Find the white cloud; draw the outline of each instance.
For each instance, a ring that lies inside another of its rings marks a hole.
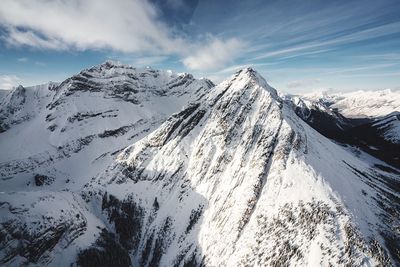
[[[143,57],[139,57],[132,59],[133,65],[138,66],[152,66],[157,65],[162,62],[166,60],[168,58],[165,56],[145,56]]]
[[[186,47],[180,38],[173,37],[165,25],[158,21],[155,8],[146,1],[142,0],[121,0],[117,1],[99,0],[81,0],[59,1],[37,0],[2,0],[0,7],[0,24],[6,27],[8,34],[5,38],[8,43],[14,45],[26,45],[40,48],[61,50],[70,48],[81,49],[101,49],[106,48],[124,52],[153,51],[160,53],[167,53],[176,52]]]
[[[60,41],[53,38],[45,39],[43,37],[39,37],[37,34],[30,30],[26,31],[22,31],[18,30],[14,27],[8,27],[8,36],[3,37],[8,44],[17,46],[24,45],[41,48],[51,49],[58,50],[62,49],[66,49],[66,45]]]
[[[141,53],[149,56],[140,63],[152,63],[161,60],[163,56],[175,55],[182,58],[184,65],[193,70],[201,70],[222,67],[236,56],[243,47],[243,43],[237,39],[222,40],[211,36],[205,41],[194,42],[178,35],[159,20],[157,8],[146,0],[121,0],[117,1],[101,0],[71,0],[67,1],[59,0],[1,0],[0,11],[0,23],[7,32],[2,38],[8,45],[17,46],[28,46],[41,49],[62,50],[87,50],[108,49],[126,54],[133,53]],[[181,5],[181,0],[169,0],[169,4],[176,6]]]
[[[232,38],[224,41],[217,39],[213,39],[207,44],[202,47],[199,47],[197,51],[192,55],[187,56],[183,60],[184,65],[189,68],[193,70],[209,70],[216,69],[222,67],[226,64],[232,62],[235,58],[239,56],[245,45],[242,41]]]
[[[21,57],[23,58],[18,58],[17,61],[21,63],[25,63],[29,61],[29,59],[25,57]]]
[[[42,67],[45,67],[47,64],[45,62],[39,61],[35,61],[35,65]]]
[[[7,89],[7,90],[11,89],[16,86],[20,84],[21,83],[21,79],[18,76],[14,75],[0,75],[0,89]]]
[[[300,80],[292,81],[287,84],[287,88],[294,88],[307,87],[314,86],[320,83],[321,81],[318,79],[306,79],[304,80]]]

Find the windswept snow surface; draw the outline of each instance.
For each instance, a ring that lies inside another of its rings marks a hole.
[[[14,98],[2,102],[1,109],[3,131],[0,135],[0,149],[10,154],[1,153],[0,232],[1,264],[16,266],[28,263],[32,265],[67,266],[78,263],[82,266],[116,264],[121,266],[383,266],[399,264],[399,171],[353,147],[338,144],[321,135],[300,118],[295,112],[259,74],[251,68],[243,69],[215,87],[207,80],[195,80],[191,75],[151,70],[140,70],[109,62],[84,71],[59,85],[16,89]]]

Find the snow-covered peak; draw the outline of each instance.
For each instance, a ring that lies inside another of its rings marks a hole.
[[[212,82],[206,79],[195,79],[192,75],[185,73],[179,74],[171,71],[157,70],[149,68],[137,68],[130,66],[107,61],[105,63],[86,69],[66,80],[58,86],[56,95],[54,97],[52,106],[57,105],[64,98],[77,93],[96,93],[108,98],[117,98],[138,105],[149,100],[153,97],[190,94],[196,92],[200,95],[214,86]]]
[[[137,203],[152,203],[157,195],[157,213],[145,231],[167,241],[160,265],[172,266],[178,253],[186,262],[192,257],[203,260],[205,266],[277,265],[300,266],[357,264],[363,261],[372,266],[379,264],[378,251],[368,247],[368,237],[376,234],[374,227],[365,225],[376,221],[379,214],[368,210],[369,205],[375,205],[368,187],[358,175],[359,170],[368,171],[369,166],[339,146],[317,133],[295,115],[288,105],[279,102],[274,91],[252,69],[244,69],[216,87],[207,99],[192,105],[173,115],[156,130],[123,151],[115,164],[103,174],[99,175],[93,184],[112,184],[112,193],[124,199],[129,191]],[[352,242],[351,237],[359,231],[349,223],[351,219],[364,231],[358,247],[353,246],[354,254],[346,255],[346,249],[339,244]],[[155,237],[145,237],[138,245],[139,249],[133,257],[138,261],[143,261],[143,252]],[[281,258],[285,253],[297,251],[301,257]],[[167,221],[169,230],[163,231],[161,227]],[[200,218],[201,223],[192,223],[192,218]],[[143,187],[152,193],[143,193]]]
[[[101,64],[100,65],[102,66],[111,68],[112,67],[126,67],[129,65],[125,65],[121,62],[116,60],[109,60],[111,59],[107,60]]]
[[[277,91],[266,82],[266,81],[257,71],[250,67],[245,68],[238,71],[228,79],[220,83],[218,87],[223,88],[228,87],[230,92],[237,91],[247,90],[251,88],[256,88],[264,91],[270,93],[271,97],[280,102],[281,100],[277,93]]]
[[[120,64],[106,63],[84,70],[59,84],[51,83],[42,86],[26,87],[19,87],[10,92],[2,100],[0,104],[0,133],[4,132],[0,142],[0,149],[9,153],[0,155],[0,162],[13,160],[31,156],[43,160],[40,153],[53,154],[49,158],[54,158],[63,150],[63,157],[74,149],[73,155],[91,142],[104,143],[90,147],[95,149],[89,151],[84,160],[79,160],[79,164],[83,168],[74,170],[82,174],[73,174],[70,169],[65,172],[64,176],[80,177],[81,182],[84,169],[92,169],[91,162],[102,154],[107,154],[108,160],[114,157],[111,154],[132,142],[135,138],[139,138],[161,123],[170,115],[178,111],[192,101],[196,101],[213,88],[213,84],[206,79],[199,80],[188,74],[177,74],[173,72],[144,69],[138,69]],[[115,142],[107,143],[114,138]],[[45,168],[44,173],[51,171]],[[21,164],[20,160],[15,163]]]

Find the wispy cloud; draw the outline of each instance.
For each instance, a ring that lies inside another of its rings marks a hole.
[[[176,55],[182,58],[184,63],[188,68],[196,70],[207,68],[220,67],[231,60],[243,45],[241,41],[235,38],[220,39],[214,36],[204,39],[191,37],[190,39],[185,35],[179,34],[158,19],[158,10],[149,2],[144,0],[122,0],[118,1],[94,0],[49,1],[45,0],[3,0],[0,6],[0,22],[6,33],[2,38],[8,45],[17,46],[28,46],[42,49],[61,50],[88,50],[107,49],[124,53],[145,53],[150,55],[146,60],[157,60],[166,55]],[[179,5],[179,1],[170,1],[174,5]]]
[[[305,41],[300,44],[290,45],[285,48],[273,49],[275,48],[265,48],[261,46],[260,49],[252,59],[257,60],[274,57],[280,57],[285,58],[289,56],[295,56],[320,53],[326,52],[330,50],[337,49],[339,45],[347,45],[353,43],[372,39],[382,37],[388,35],[400,33],[400,22],[396,22],[363,30],[359,30],[354,32],[343,34],[343,32],[341,36],[334,35],[330,36],[328,40],[323,41],[320,35],[315,35],[314,37],[315,39],[311,41]],[[268,52],[263,52],[267,49]]]
[[[15,46],[23,46],[23,45],[27,46],[36,47],[42,49],[49,49],[60,50],[68,48],[63,42],[54,38],[46,38],[40,37],[38,33],[30,30],[19,30],[15,27],[7,26],[7,36],[4,36],[3,38],[7,44]]]
[[[245,46],[245,44],[239,40],[235,39],[230,39],[225,42],[217,39],[215,39],[210,41],[207,45],[198,49],[194,54],[187,57],[183,59],[184,65],[190,69],[195,70],[212,70],[223,67],[227,63],[231,62],[237,57],[241,54]]]
[[[168,59],[168,56],[144,56],[142,57],[136,57],[132,59],[129,59],[130,62],[131,60],[131,64],[137,66],[156,66]]]
[[[182,47],[182,39],[170,37],[170,31],[156,19],[157,14],[155,9],[146,1],[136,1],[122,0],[115,2],[103,0],[93,0],[81,1],[77,0],[65,1],[29,0],[3,0],[0,6],[0,21],[3,25],[7,25],[8,35],[5,37],[10,44],[19,45],[26,45],[50,49],[64,49],[72,47],[78,49],[91,49],[108,48],[126,52],[131,52],[147,50],[157,50],[161,52],[175,51]]]
[[[308,79],[304,80],[300,80],[292,81],[287,84],[287,88],[297,88],[307,86],[307,87],[314,86],[320,83],[322,81],[319,79]]]
[[[331,69],[325,72],[325,74],[331,75],[332,74],[341,74],[359,72],[364,72],[372,70],[376,70],[385,69],[395,66],[400,66],[400,63],[389,63],[385,64],[368,64],[361,66],[357,66],[349,68],[339,68]]]
[[[379,54],[372,54],[360,55],[356,55],[352,56],[354,59],[372,61],[376,61],[380,62],[385,61],[400,61],[400,54],[398,53],[381,53]]]
[[[21,63],[25,63],[29,61],[30,60],[26,57],[20,57],[22,58],[18,58],[17,61]]]
[[[0,75],[0,89],[7,89],[7,90],[11,89],[16,86],[20,84],[21,83],[21,79],[18,76],[14,75]]]
[[[35,61],[35,65],[37,66],[44,67],[48,65],[44,62],[40,61]]]
[[[369,77],[367,78],[376,77],[399,77],[400,75],[400,71],[387,71],[389,72],[373,73],[346,73],[342,75],[345,77]]]

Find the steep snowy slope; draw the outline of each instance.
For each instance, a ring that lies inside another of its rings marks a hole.
[[[164,120],[152,120],[154,103],[160,108],[176,102],[161,102],[155,95],[149,81],[137,80],[145,88],[139,97],[117,93],[101,78],[108,75],[109,67],[105,65],[93,69],[102,86],[94,86],[79,75],[78,81],[68,80],[57,87],[45,105],[44,128],[52,145],[66,156],[42,162],[32,156],[30,160],[1,166],[3,192],[0,196],[0,260],[3,264],[15,266],[28,262],[34,265],[69,266],[75,262],[83,266],[232,266],[384,266],[400,264],[399,201],[399,171],[352,147],[339,146],[314,130],[295,113],[292,106],[285,103],[260,75],[250,68],[242,70],[213,89],[208,81],[192,81],[201,85],[193,90],[185,86],[177,93],[172,89],[166,98],[182,97],[192,91],[175,113]],[[137,108],[136,99],[140,99],[138,108],[117,113],[113,119],[104,116],[108,101],[118,101],[114,108],[122,109],[126,102]],[[134,127],[120,132],[119,128],[144,116],[155,123],[143,132]],[[23,122],[9,123],[9,129],[0,134],[1,139],[19,127],[24,128],[35,120],[36,116]],[[37,183],[55,181],[41,187],[25,184],[28,180],[22,173]],[[95,137],[75,143],[70,141],[90,135]],[[64,172],[71,182],[60,185]],[[101,115],[89,114],[95,108],[102,108]],[[93,161],[94,155],[113,151]],[[145,102],[149,92],[156,101]],[[13,166],[21,166],[17,175]],[[50,176],[50,167],[58,174]]]
[[[357,126],[346,131],[346,134],[357,138],[357,145],[362,148],[368,153],[389,163],[400,168],[400,128],[399,112],[394,112],[386,116],[371,120],[370,122]]]
[[[56,83],[49,83],[41,85],[25,88],[23,86],[19,86],[10,92],[0,100],[0,132],[4,132],[14,125],[17,125],[30,120],[43,110],[45,104],[48,98],[50,98],[53,92],[52,92],[57,85]]]
[[[396,144],[400,144],[400,112],[394,112],[389,115],[379,120],[375,121],[374,121],[373,125],[377,130],[378,131],[382,132],[382,134],[385,140],[392,143]]]
[[[145,138],[124,150],[116,164],[103,174],[99,175],[88,188],[97,188],[110,222],[122,237],[124,227],[118,226],[114,204],[128,201],[141,211],[134,215],[136,230],[132,243],[133,253],[133,262],[146,266],[159,265],[163,266],[193,264],[203,264],[207,266],[270,265],[294,265],[298,266],[333,265],[375,265],[398,261],[399,236],[397,232],[399,203],[396,188],[399,184],[398,173],[387,173],[373,167],[374,159],[358,158],[351,152],[333,143],[316,132],[298,118],[292,110],[282,103],[275,91],[253,70],[247,69],[239,72],[231,79],[221,84],[201,103],[195,104],[172,116],[158,129]]]
[[[9,92],[9,90],[0,89],[0,100],[1,102],[2,98],[6,96]]]
[[[304,98],[314,101],[321,101],[328,104],[330,107],[338,109],[343,115],[349,118],[372,117],[386,116],[387,115],[394,111],[400,111],[400,91],[394,91],[387,89],[388,90],[372,91],[359,91],[344,93],[328,93],[330,92],[315,93],[303,95]]]

